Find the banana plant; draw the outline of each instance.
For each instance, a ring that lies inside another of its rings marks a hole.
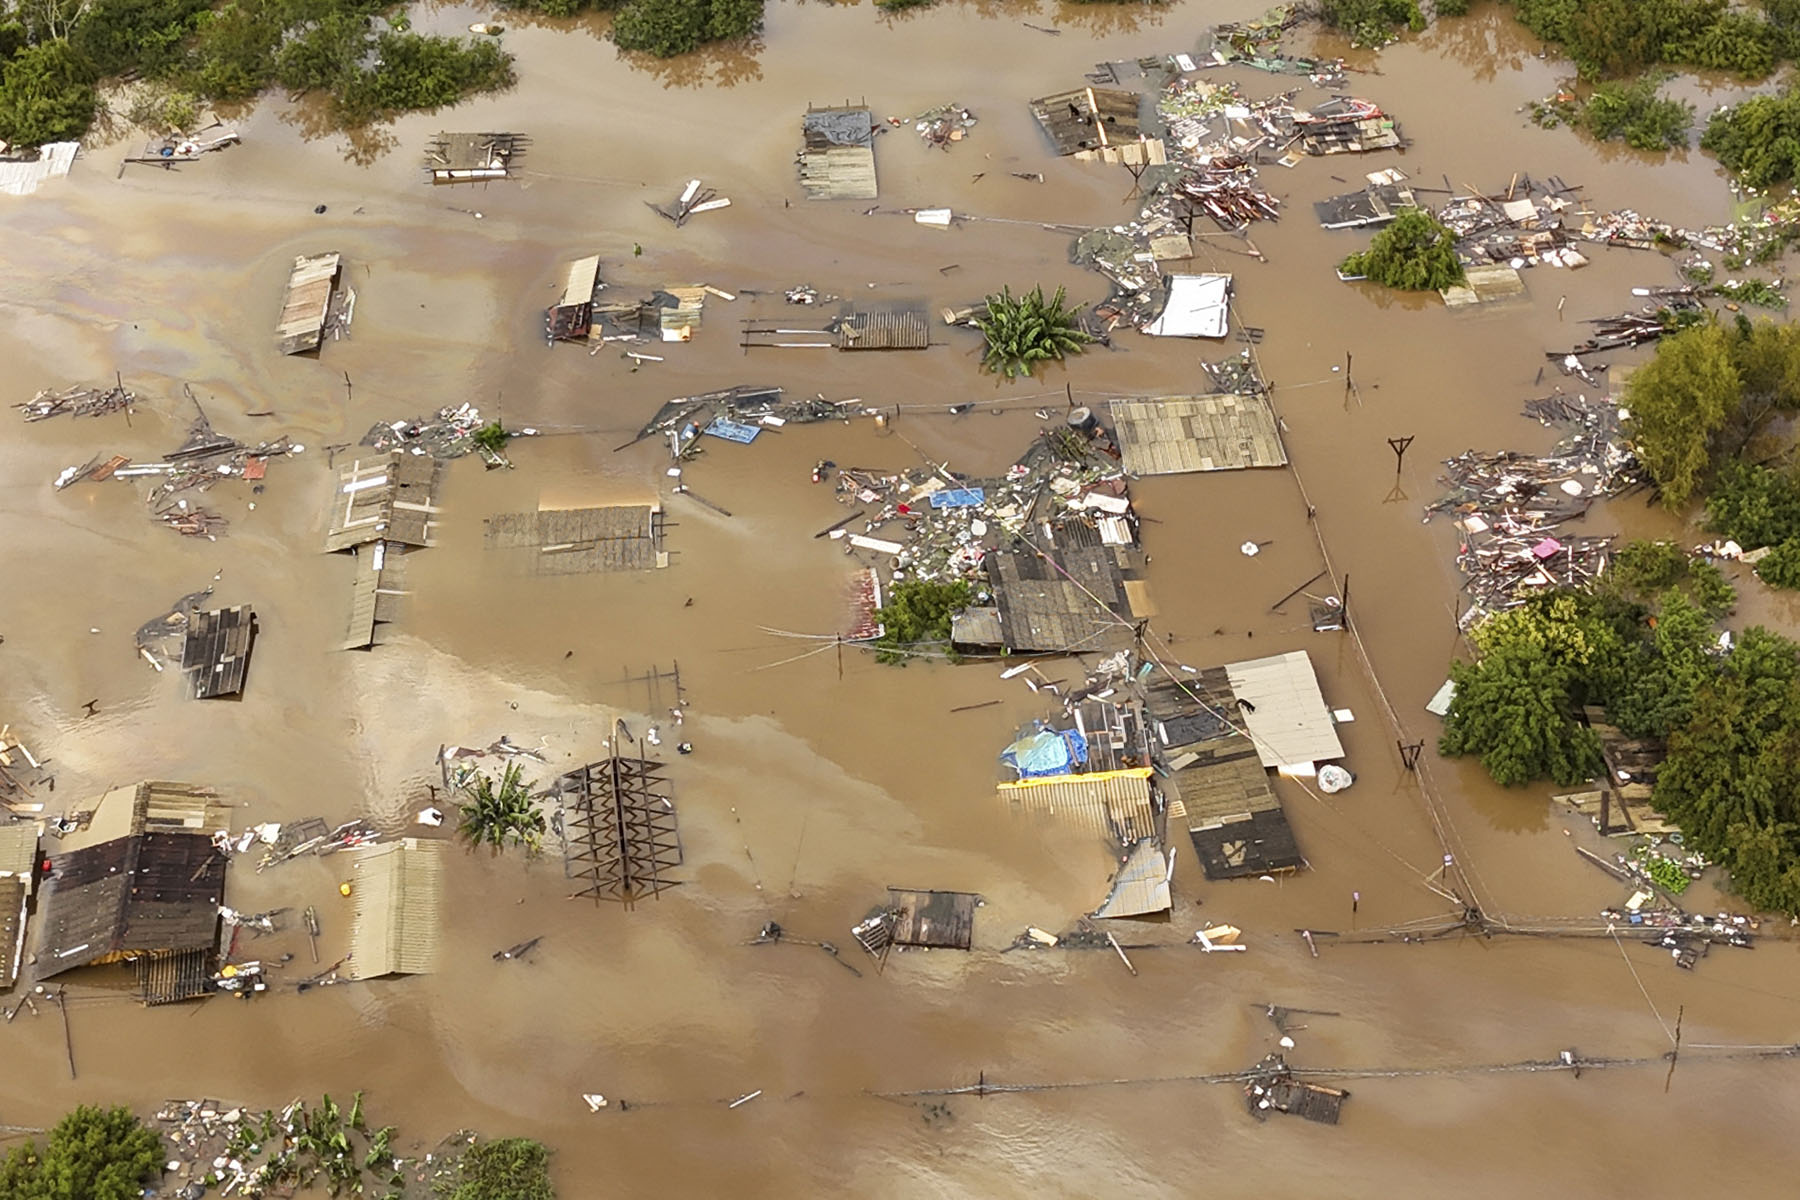
[[[1076,314],[1065,304],[1065,290],[1059,287],[1053,297],[1046,299],[1041,284],[1015,298],[1008,287],[986,299],[984,312],[972,319],[972,324],[985,335],[984,369],[1012,378],[1031,375],[1034,364],[1063,359],[1068,354],[1080,353],[1094,338],[1080,327]]]

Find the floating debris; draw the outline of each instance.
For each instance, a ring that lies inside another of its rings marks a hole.
[[[971,110],[953,102],[926,111],[908,119],[888,118],[889,124],[896,127],[910,123],[926,146],[948,150],[951,143],[962,141],[977,123],[977,119]]]
[[[56,416],[67,415],[78,417],[97,416],[125,409],[135,401],[136,396],[120,383],[107,389],[76,387],[67,388],[62,391],[40,390],[32,400],[15,404],[28,423]]]

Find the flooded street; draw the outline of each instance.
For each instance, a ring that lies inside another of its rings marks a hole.
[[[770,631],[831,636],[846,625],[845,544],[812,536],[850,513],[809,476],[818,460],[896,471],[934,461],[971,476],[1004,470],[1067,401],[1207,390],[1200,366],[1243,346],[1121,334],[1033,380],[979,374],[979,335],[934,324],[930,351],[880,355],[738,348],[740,320],[785,317],[787,287],[945,308],[1040,282],[1090,304],[1107,288],[1044,223],[1098,227],[1132,219],[1140,201],[1123,169],[1052,157],[1026,101],[1075,86],[1097,62],[1191,50],[1210,23],[1258,15],[1260,0],[1158,7],[980,3],[883,18],[867,6],[772,3],[761,48],[642,68],[585,26],[509,24],[517,90],[391,126],[391,148],[362,166],[272,100],[243,119],[243,145],[172,172],[117,167],[123,145],[89,150],[68,179],[0,207],[10,236],[0,301],[6,403],[119,373],[141,399],[129,416],[0,423],[0,503],[10,543],[0,610],[0,711],[56,774],[51,811],[146,777],[212,784],[239,807],[233,825],[363,815],[395,831],[432,800],[441,744],[539,746],[556,771],[603,757],[615,717],[638,729],[680,702],[694,754],[671,761],[685,859],[677,887],[631,910],[569,899],[560,859],[451,851],[440,968],[430,975],[146,1010],[96,968],[71,989],[74,1082],[53,1009],[0,1027],[0,1123],[45,1127],[73,1103],[210,1096],[260,1107],[357,1088],[406,1153],[461,1127],[547,1142],[560,1196],[1291,1196],[1771,1194],[1800,1168],[1796,1064],[1706,1060],[1704,1046],[1787,1044],[1800,1035],[1800,948],[1777,935],[1684,972],[1638,940],[1505,938],[1309,949],[1296,929],[1345,930],[1457,915],[1429,885],[1449,842],[1482,909],[1517,919],[1590,916],[1621,897],[1569,844],[1600,845],[1588,821],[1552,810],[1548,785],[1501,790],[1470,760],[1439,760],[1429,700],[1459,652],[1454,528],[1420,521],[1444,459],[1470,448],[1545,451],[1557,437],[1519,412],[1562,380],[1542,353],[1585,337],[1581,320],[1635,307],[1629,288],[1677,282],[1664,255],[1594,248],[1585,271],[1527,270],[1528,301],[1464,311],[1336,280],[1331,267],[1368,235],[1319,229],[1310,205],[1398,162],[1417,184],[1502,189],[1515,170],[1578,184],[1587,202],[1699,225],[1729,216],[1726,180],[1698,151],[1660,161],[1532,127],[1521,107],[1555,89],[1563,71],[1497,11],[1449,24],[1376,55],[1348,51],[1352,90],[1398,118],[1410,149],[1261,169],[1285,215],[1237,237],[1199,236],[1194,270],[1229,272],[1284,426],[1292,468],[1134,481],[1159,645],[1196,668],[1302,648],[1311,653],[1358,783],[1336,796],[1275,784],[1311,869],[1271,882],[1208,883],[1183,844],[1171,924],[1145,927],[1131,976],[1112,953],[1002,953],[1027,925],[1060,931],[1102,901],[1112,864],[1094,834],[1015,816],[995,798],[996,754],[1046,705],[993,662],[893,666]],[[402,614],[369,653],[338,651],[356,563],[320,550],[335,481],[324,448],[358,441],[371,426],[466,402],[545,436],[512,442],[513,472],[449,464],[433,548],[406,555]],[[1263,1004],[1335,1011],[1296,1035],[1295,1066],[1431,1070],[1556,1056],[1659,1056],[1681,1012],[1684,1057],[1666,1094],[1662,1065],[1583,1074],[1451,1073],[1353,1080],[1341,1127],[1250,1119],[1238,1087],[1166,1082],[950,1099],[951,1119],[878,1094],[967,1084],[1167,1079],[1239,1070],[1276,1047]],[[150,524],[133,480],[51,488],[58,473],[99,453],[152,461],[185,438],[188,384],[219,432],[251,442],[289,433],[305,452],[270,465],[263,494],[234,479],[204,495],[232,524],[216,543]],[[650,501],[665,506],[671,567],[637,574],[514,575],[483,548],[484,520],[500,512]],[[719,287],[693,340],[642,364],[542,341],[565,262],[593,252],[620,297],[681,283]],[[684,481],[729,517],[673,491],[656,440],[619,450],[667,399],[745,383],[898,410],[895,420],[789,425],[742,446],[711,438]],[[900,128],[877,140],[880,202],[804,202],[793,170],[803,111],[848,100],[900,117],[955,100],[981,121],[945,154]],[[261,625],[244,697],[200,704],[134,654],[132,631],[209,582],[220,605],[254,604]],[[878,975],[847,934],[890,885],[980,892],[973,952],[900,953]],[[341,250],[358,300],[352,334],[312,357],[280,357],[269,336],[293,256]],[[318,906],[323,963],[342,957],[350,924],[340,856],[254,870],[254,853],[233,865],[227,902],[242,911]],[[420,149],[441,128],[529,133],[521,179],[476,190],[426,187]],[[1303,602],[1270,606],[1324,566],[1320,538],[1375,673],[1347,634],[1311,632]],[[1633,498],[1589,516],[1594,531],[1673,537],[1677,523]],[[652,211],[697,176],[733,203],[676,228]],[[748,946],[765,921],[841,946],[861,977],[805,945]],[[1242,927],[1249,953],[1203,956],[1180,942],[1215,920]],[[494,13],[451,5],[419,13],[419,28],[450,32]],[[313,971],[299,924],[255,950]],[[932,205],[992,219],[932,230],[899,212]],[[1226,69],[1256,99],[1306,81]],[[1744,612],[1791,623],[1789,605],[1758,596]],[[531,959],[496,963],[494,951],[541,935]],[[1404,771],[1397,744],[1422,740],[1423,772]],[[1414,436],[1397,480],[1387,438]],[[631,1102],[590,1115],[582,1092]]]

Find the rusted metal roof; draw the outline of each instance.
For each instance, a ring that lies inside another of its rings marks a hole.
[[[405,839],[371,847],[358,853],[353,864],[353,908],[348,977],[366,979],[388,975],[428,973],[434,966],[439,946],[445,843]]]

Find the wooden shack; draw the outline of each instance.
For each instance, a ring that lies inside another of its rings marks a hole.
[[[202,699],[241,694],[245,682],[249,657],[256,629],[255,613],[249,605],[241,605],[230,608],[195,612],[190,616],[184,641],[181,666],[193,698]]]
[[[290,355],[318,349],[326,333],[348,325],[355,293],[340,287],[342,268],[340,252],[329,252],[315,255],[296,257],[290,275],[276,332],[276,345],[281,354]]]
[[[1141,135],[1140,96],[1136,91],[1086,87],[1030,101],[1032,113],[1051,140],[1059,155],[1070,155],[1138,141]]]
[[[530,141],[526,136],[510,132],[444,133],[435,136],[427,145],[424,163],[430,182],[435,185],[490,182],[511,178]]]
[[[874,150],[875,127],[869,108],[856,106],[809,107],[803,119],[803,144],[797,159],[800,180],[807,199],[875,199],[878,194]]]
[[[949,891],[912,890],[889,887],[890,910],[893,914],[892,941],[893,945],[967,950],[971,947],[973,917],[980,897],[975,894]]]

